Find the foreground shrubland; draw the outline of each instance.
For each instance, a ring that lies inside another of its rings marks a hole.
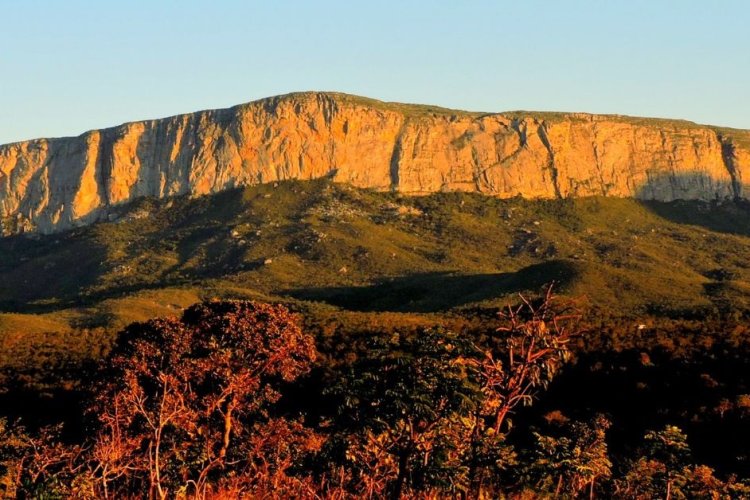
[[[750,495],[749,483],[729,474],[719,478],[712,468],[694,461],[686,434],[673,424],[647,432],[631,454],[614,456],[608,446],[609,417],[601,414],[575,421],[560,411],[546,412],[545,423],[520,436],[518,420],[570,360],[572,343],[582,337],[578,313],[568,304],[559,304],[550,292],[544,298],[504,310],[497,328],[478,339],[437,327],[410,333],[368,334],[344,359],[320,364],[314,337],[303,330],[301,318],[281,306],[239,301],[207,302],[189,307],[179,319],[159,319],[131,325],[122,332],[98,372],[87,402],[85,434],[72,437],[56,427],[30,431],[15,423],[0,425],[0,486],[6,496],[22,498],[314,498],[487,497],[588,496],[630,498],[735,498]]]

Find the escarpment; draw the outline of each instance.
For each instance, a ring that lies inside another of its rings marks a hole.
[[[723,200],[748,197],[750,176],[750,132],[697,125],[689,122],[632,118],[603,115],[519,112],[484,114],[382,102],[336,93],[300,93],[261,100],[227,109],[200,112],[91,131],[74,138],[39,139],[0,146],[0,219],[3,233],[62,230],[106,218],[110,208],[142,196],[163,197],[183,194],[202,195],[244,185],[288,179],[312,179],[326,176],[354,186],[414,194],[448,190],[471,191],[494,196],[540,198],[587,196],[612,196],[664,201],[679,199]]]

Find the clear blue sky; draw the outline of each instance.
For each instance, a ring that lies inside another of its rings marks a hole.
[[[634,0],[561,1],[554,0],[350,1],[160,1],[0,0],[0,143],[42,136],[76,135],[84,131],[130,121],[237,104],[267,96],[302,90],[335,90],[389,100],[426,103],[473,110],[496,111],[521,109],[579,111],[679,118],[750,129],[750,1]]]

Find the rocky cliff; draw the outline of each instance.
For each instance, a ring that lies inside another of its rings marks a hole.
[[[411,193],[427,193],[444,190],[472,191],[494,196],[542,198],[601,195],[659,200],[748,198],[746,182],[750,181],[750,132],[701,126],[688,122],[599,115],[519,112],[492,114],[471,113],[424,106],[394,104],[336,93],[300,93],[266,99],[222,110],[206,111],[92,131],[73,138],[41,139],[0,146],[0,219],[4,233],[22,231],[51,232],[89,223],[107,216],[109,208],[141,196],[202,195],[242,185],[288,179],[310,179],[325,176],[360,187]]]

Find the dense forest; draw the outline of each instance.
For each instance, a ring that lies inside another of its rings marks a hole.
[[[560,300],[548,288],[536,298],[519,297],[515,306],[471,311],[471,318],[426,325],[367,324],[357,332],[301,316],[284,306],[248,301],[209,301],[190,306],[181,316],[132,324],[119,333],[110,352],[97,366],[82,364],[67,369],[87,372],[81,385],[46,400],[61,405],[55,415],[39,410],[38,393],[28,389],[30,383],[6,373],[4,402],[14,401],[21,406],[7,414],[0,427],[0,483],[4,496],[22,498],[238,498],[242,497],[325,498],[496,498],[576,497],[623,498],[740,498],[750,495],[749,433],[750,389],[747,385],[750,362],[746,327],[728,320],[664,320],[635,326],[595,315],[585,301]]]

